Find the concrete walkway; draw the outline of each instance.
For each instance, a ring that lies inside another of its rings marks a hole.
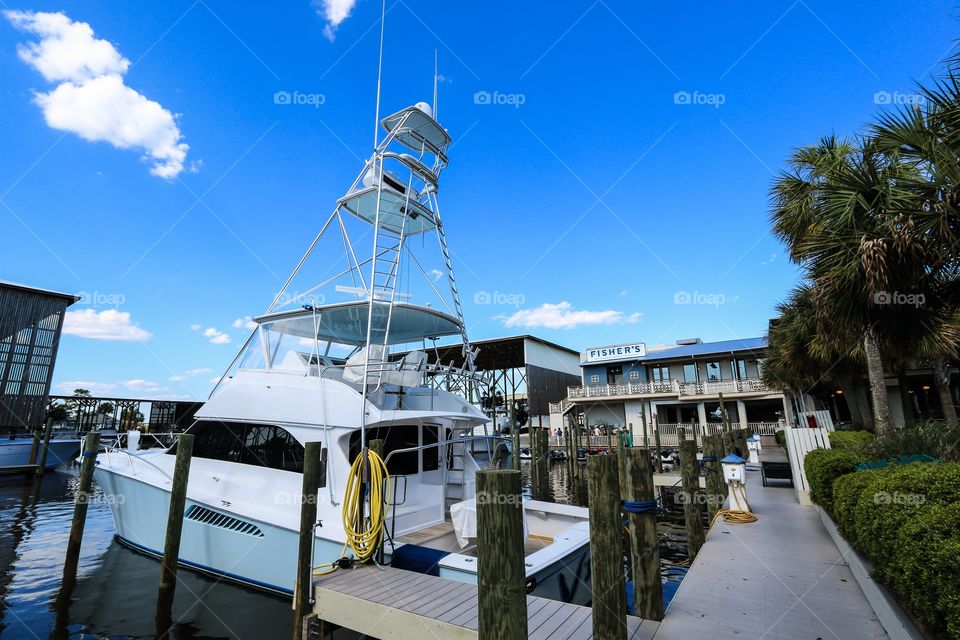
[[[697,558],[682,582],[653,640],[700,640],[732,638],[810,640],[884,639],[888,637],[814,509],[799,505],[792,489],[785,483],[771,481],[771,487],[762,487],[759,470],[748,474],[747,497],[759,521],[751,524],[729,524],[719,521],[710,532]]]

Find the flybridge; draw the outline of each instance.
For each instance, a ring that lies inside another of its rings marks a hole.
[[[581,357],[582,362],[587,363],[600,362],[614,360],[619,360],[633,357],[640,358],[646,356],[646,346],[644,342],[635,343],[597,347],[587,349]]]

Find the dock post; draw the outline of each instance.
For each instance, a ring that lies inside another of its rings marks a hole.
[[[520,472],[512,470],[479,470],[477,476],[477,553],[479,562],[477,575],[478,595],[478,634],[480,638],[495,638],[499,640],[525,640],[527,636],[526,575],[524,558],[521,486]]]
[[[596,455],[588,458],[589,526],[591,549],[590,555],[593,599],[592,606],[593,637],[608,640],[626,640],[627,635],[626,618],[626,598],[623,565],[622,516],[622,503],[620,497],[618,459],[613,456]]]
[[[32,442],[31,451],[28,460],[28,465],[32,465],[36,464],[38,451],[39,451],[40,439],[39,432],[36,428],[32,432]]]
[[[737,453],[741,458],[748,459],[749,455],[746,444],[744,429],[737,429],[734,433],[736,449],[737,449]]]
[[[699,500],[700,495],[699,486],[699,475],[697,467],[697,448],[695,442],[683,440],[680,447],[680,458],[683,504],[688,544],[689,559],[692,561],[697,555],[705,540],[704,527],[701,515]]]
[[[41,447],[38,467],[36,470],[36,474],[42,476],[45,474],[45,469],[53,425],[53,420],[48,418],[45,425],[42,448]]]
[[[724,431],[721,436],[722,440],[722,453],[723,457],[732,453],[736,453],[733,434],[729,431]]]
[[[660,621],[664,617],[656,514],[656,498],[654,490],[653,468],[648,451],[635,448],[625,449],[621,458],[621,481],[629,532],[629,539],[634,595],[633,607],[635,615],[644,619]]]
[[[722,447],[720,435],[712,435],[704,438],[704,472],[706,483],[706,493],[709,498],[708,507],[708,515],[712,517],[714,513],[720,509],[726,496],[723,487],[723,483],[720,466],[721,453]]]
[[[661,448],[661,444],[659,432],[658,416],[653,413],[652,418],[654,433],[656,452],[656,462],[657,472],[661,474],[663,473],[663,466],[662,457],[660,452]]]
[[[642,400],[640,404],[641,408],[641,419],[643,431],[643,440],[644,448],[649,451],[649,441],[647,424],[645,406]]]
[[[320,482],[322,446],[322,442],[307,442],[305,446],[302,482],[299,543],[297,569],[294,594],[294,640],[300,640],[303,633],[304,619],[310,609],[310,602],[312,598],[312,561],[315,542],[314,528],[317,517],[317,493]]]
[[[194,440],[194,435],[184,434],[178,438],[176,446],[176,456],[170,496],[170,500],[158,592],[155,616],[155,636],[160,639],[168,637],[172,626],[172,612],[176,583],[177,564],[179,556],[183,519]]]
[[[96,432],[89,432],[86,437],[78,488],[75,498],[75,505],[63,570],[61,590],[66,593],[70,592],[74,586],[89,500],[89,494],[98,451],[100,434]]]
[[[513,451],[512,452],[512,465],[513,469],[519,471],[521,467],[520,460],[520,436],[519,429],[515,425],[511,434]]]

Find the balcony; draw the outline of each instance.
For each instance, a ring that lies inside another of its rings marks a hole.
[[[704,396],[716,396],[721,393],[733,395],[737,394],[768,393],[776,392],[757,378],[711,382],[686,383],[675,379],[662,382],[635,382],[612,385],[591,385],[568,387],[568,401],[597,398],[626,397],[670,396],[681,398],[696,398]]]

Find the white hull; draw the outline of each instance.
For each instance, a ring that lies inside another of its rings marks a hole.
[[[299,496],[277,498],[284,494],[281,483],[299,479],[299,475],[282,479],[269,490],[254,479],[248,489],[261,504],[285,504],[282,509],[287,517],[287,527],[256,518],[227,507],[209,492],[193,491],[193,487],[214,478],[217,485],[229,483],[229,479],[203,467],[208,462],[194,458],[182,532],[179,562],[185,567],[270,592],[291,595],[293,590],[298,549]],[[157,557],[162,555],[170,495],[168,487],[151,461],[168,464],[173,456],[154,453],[142,454],[136,458],[122,453],[110,453],[108,458],[102,453],[95,473],[113,513],[118,539],[128,546]],[[528,582],[537,596],[585,604],[589,601],[589,553],[585,521],[561,532],[554,544],[527,557]],[[323,531],[339,532],[339,522],[329,522],[321,513],[321,523],[315,543],[315,563],[332,562],[343,555],[343,539],[323,538]],[[476,561],[470,556],[452,553],[440,561],[439,576],[476,584]],[[536,526],[532,515],[527,515],[531,527]],[[546,504],[531,503],[539,511]],[[196,499],[205,492],[208,499]]]
[[[30,455],[33,445],[32,439],[25,438],[14,440],[0,441],[0,473],[6,468],[22,467],[29,464]],[[45,465],[47,469],[52,469],[63,463],[75,459],[80,449],[81,443],[80,439],[52,439],[49,443],[49,448]],[[39,463],[41,443],[38,447],[36,463]]]

